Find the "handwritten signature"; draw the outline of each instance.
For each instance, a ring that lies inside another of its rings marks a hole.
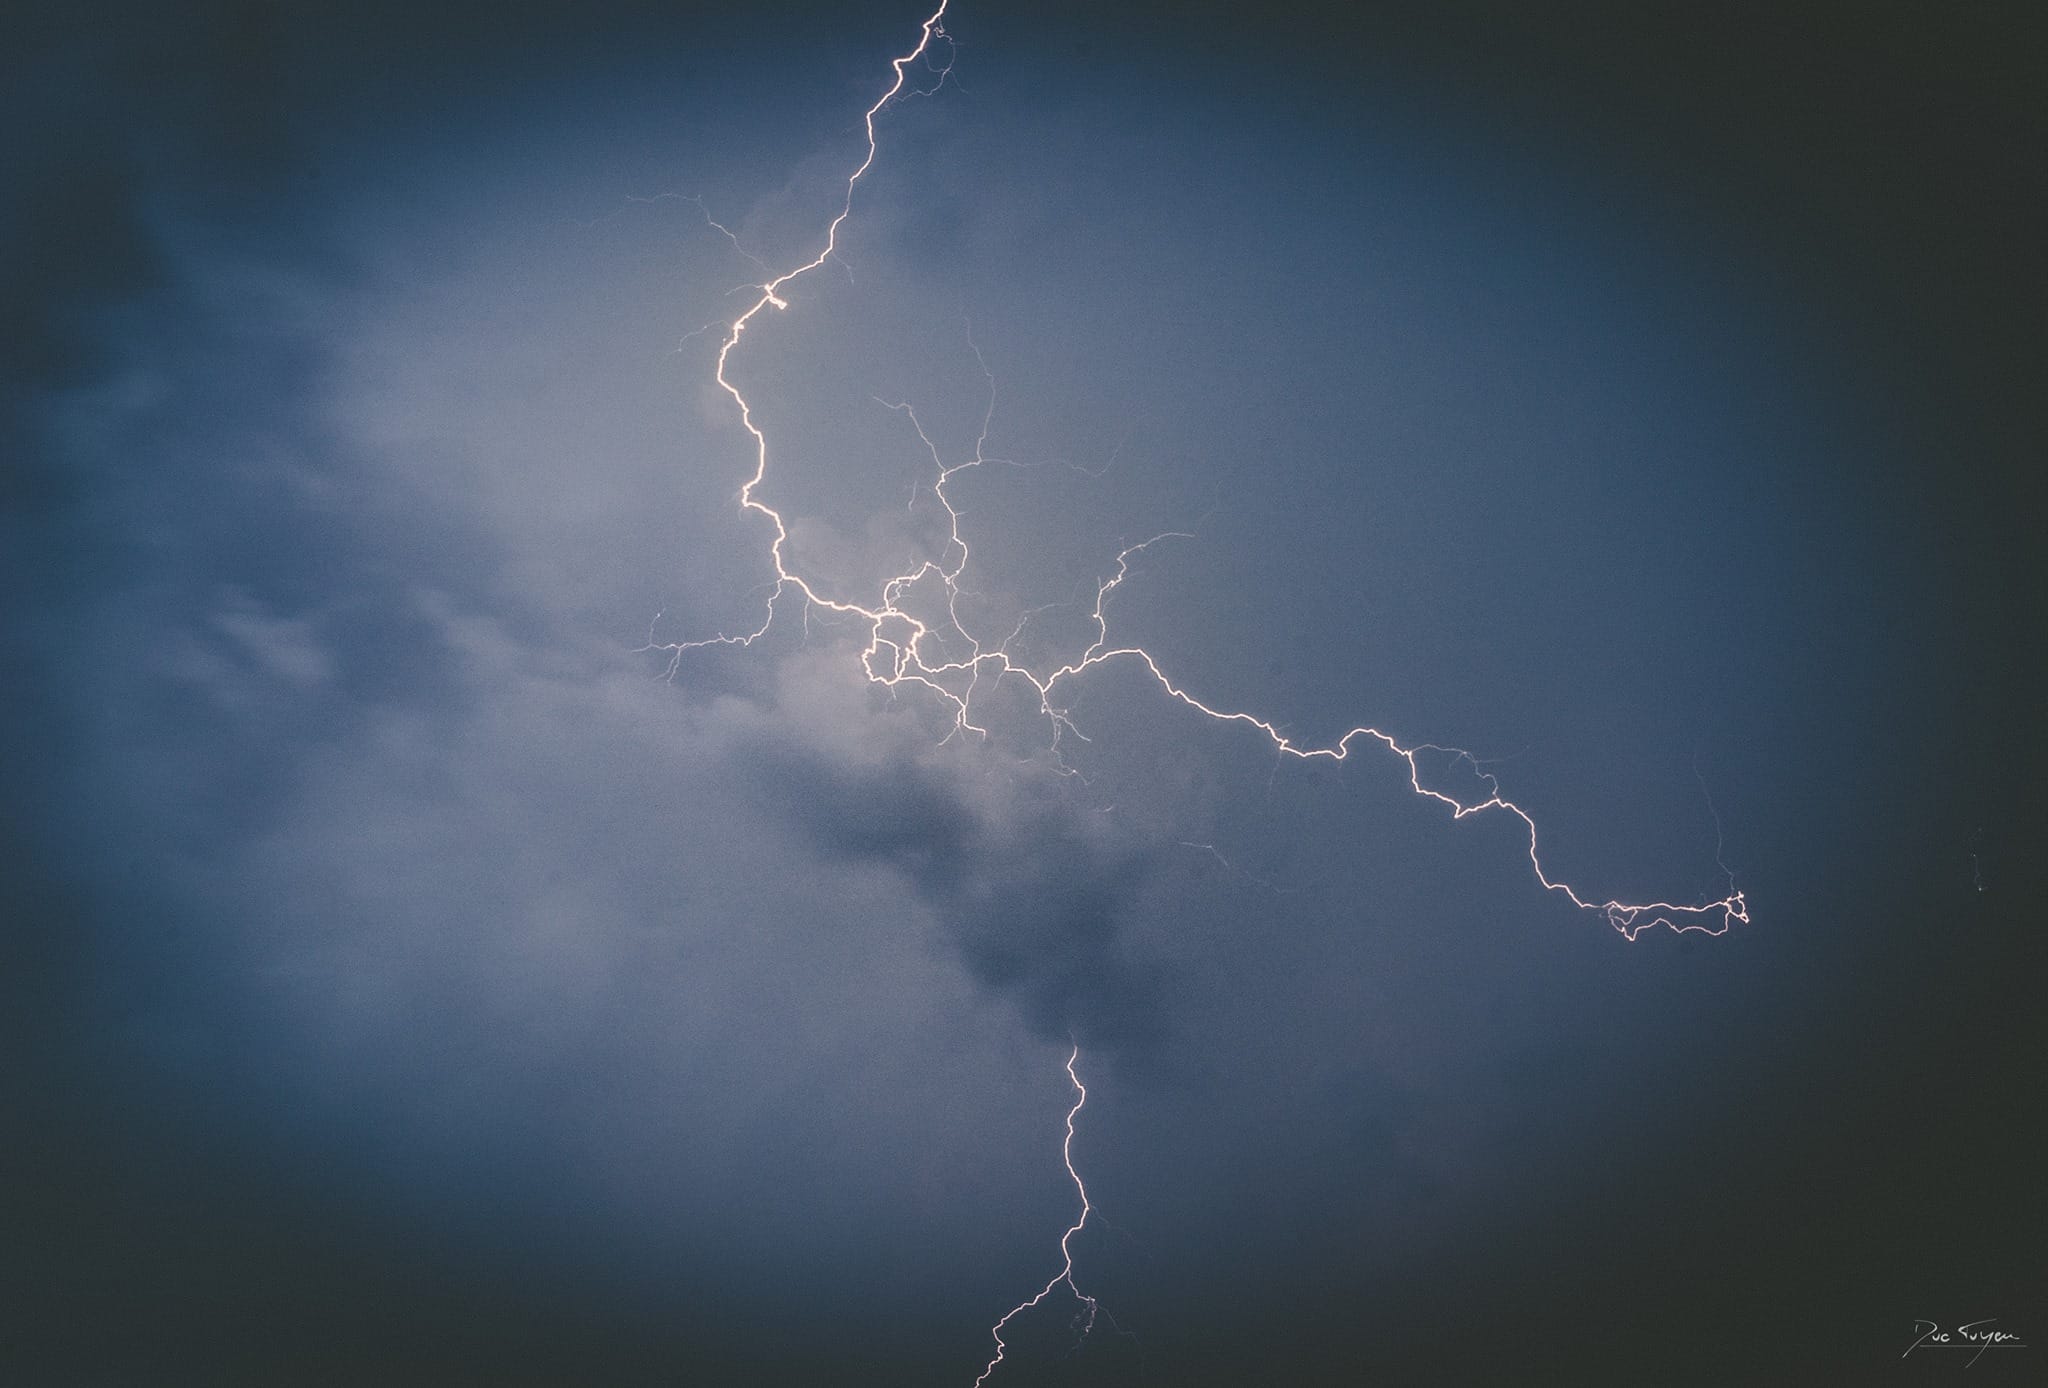
[[[1901,1359],[1922,1348],[1948,1348],[1973,1350],[1966,1366],[1975,1364],[1984,1352],[1991,1348],[2022,1348],[2027,1347],[2016,1333],[1990,1328],[1996,1317],[1957,1325],[1952,1331],[1942,1329],[1938,1322],[1921,1319],[1915,1321],[1917,1336]]]

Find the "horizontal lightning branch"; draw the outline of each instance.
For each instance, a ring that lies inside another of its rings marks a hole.
[[[742,510],[762,516],[773,532],[768,554],[775,574],[762,622],[748,633],[647,646],[669,653],[671,675],[688,651],[723,645],[749,646],[773,625],[778,603],[793,591],[805,606],[864,624],[868,638],[859,658],[867,680],[889,687],[920,686],[951,709],[955,734],[988,735],[974,714],[976,693],[1003,680],[1020,680],[1034,692],[1056,751],[1063,732],[1085,741],[1063,701],[1066,689],[1100,666],[1119,664],[1139,666],[1169,698],[1216,722],[1240,725],[1265,737],[1280,756],[1343,763],[1356,748],[1377,746],[1406,763],[1413,793],[1444,805],[1458,821],[1494,810],[1518,819],[1527,833],[1529,860],[1540,884],[1585,911],[1597,913],[1630,941],[1651,925],[1718,935],[1750,917],[1742,891],[1697,904],[1603,900],[1553,877],[1541,861],[1536,821],[1507,797],[1468,751],[1426,743],[1405,745],[1379,728],[1360,724],[1326,746],[1297,742],[1266,717],[1212,706],[1175,681],[1145,648],[1111,642],[1106,609],[1113,592],[1128,578],[1133,557],[1173,534],[1155,536],[1117,554],[1114,573],[1098,583],[1092,613],[1094,639],[1077,657],[1050,669],[1033,669],[1011,652],[1033,614],[1027,613],[1005,640],[991,644],[967,629],[957,607],[970,552],[949,488],[961,474],[981,468],[996,401],[993,375],[974,349],[989,383],[988,404],[971,458],[948,465],[908,403],[881,403],[904,416],[937,470],[933,490],[949,521],[940,554],[886,580],[871,603],[833,595],[791,566],[787,551],[789,531],[783,515],[760,497],[771,461],[767,439],[747,398],[728,373],[734,351],[767,310],[789,309],[785,289],[832,258],[859,185],[877,158],[876,120],[906,89],[908,68],[921,61],[944,82],[951,65],[932,66],[933,42],[946,40],[942,23],[949,0],[944,0],[923,23],[916,47],[891,62],[895,79],[865,114],[866,152],[846,180],[845,195],[815,257],[752,288],[755,298],[728,326],[716,356],[715,383],[730,397],[753,444],[754,469],[738,495]],[[1465,800],[1424,784],[1419,759],[1426,753],[1465,762],[1485,787],[1484,797]],[[906,594],[935,580],[946,594],[943,623],[905,609]]]

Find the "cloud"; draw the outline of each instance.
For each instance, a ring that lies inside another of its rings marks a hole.
[[[905,1171],[944,1196],[933,1240],[961,1237],[983,1185],[1025,1165],[1044,1116],[1014,1101],[1015,1049],[1029,1034],[1135,1046],[1155,1028],[1154,999],[1123,927],[1151,868],[1050,766],[1019,766],[998,749],[937,748],[931,718],[864,688],[827,626],[805,647],[792,611],[764,649],[688,663],[670,684],[634,645],[650,608],[620,598],[619,573],[662,570],[679,545],[721,579],[743,572],[757,534],[646,501],[619,536],[601,516],[622,494],[668,499],[675,476],[719,495],[717,432],[616,423],[616,364],[644,341],[616,342],[569,288],[560,340],[520,318],[520,296],[474,302],[442,277],[407,287],[374,238],[352,247],[347,271],[289,241],[262,253],[138,193],[136,219],[160,273],[141,293],[116,282],[99,287],[88,372],[45,383],[27,422],[56,507],[22,521],[12,562],[40,574],[47,605],[16,608],[30,689],[59,733],[36,773],[41,817],[26,852],[59,881],[85,957],[66,1010],[45,1019],[77,1044],[40,1065],[87,1094],[162,1093],[167,1149],[224,1141],[226,1153],[277,1152],[346,1193],[373,1173],[385,1203],[453,1222],[576,1209],[565,1225],[631,1250],[689,1232],[695,1266],[768,1257],[728,1211],[832,1206],[836,1223],[807,1238],[807,1267],[829,1270],[901,1215],[880,1196]],[[485,392],[510,354],[526,360],[560,416],[538,431],[526,400]],[[655,353],[631,381],[651,394],[672,385],[673,364]]]
[[[883,863],[911,883],[933,911],[975,979],[997,996],[1013,999],[1043,1036],[1076,1037],[1094,1045],[1143,1042],[1160,1027],[1151,969],[1122,929],[1157,869],[1153,850],[1120,831],[1044,759],[1018,764],[1001,751],[973,746],[956,754],[898,746],[892,756],[854,760],[808,744],[802,738],[752,745],[744,754],[762,769],[770,800],[819,848],[836,858]]]
[[[1498,1236],[1570,1201],[1655,1230],[1675,1190],[1733,1190],[1799,1144],[1787,1114],[1840,1084],[1804,1066],[1868,942],[1845,933],[1893,884],[1842,853],[1908,799],[1884,748],[1885,669],[1965,668],[1909,638],[1946,589],[1898,606],[1921,563],[1835,507],[1824,455],[1898,430],[1825,427],[1807,399],[1830,355],[1727,298],[1671,287],[1602,198],[1457,126],[1418,144],[1368,112],[1340,151],[1303,140],[1321,121],[1200,80],[1194,105],[1069,54],[969,35],[961,90],[897,107],[838,260],[764,324],[739,363],[776,445],[794,562],[851,591],[934,542],[929,457],[881,398],[911,400],[949,463],[972,451],[988,397],[969,332],[999,383],[990,452],[1018,462],[956,479],[975,562],[965,610],[998,636],[1043,601],[1018,647],[1046,659],[1092,640],[1084,599],[1124,541],[1193,528],[1116,592],[1115,621],[1207,697],[1325,735],[1359,717],[1501,753],[1573,879],[1681,891],[1712,867],[1684,761],[1703,708],[1732,759],[1722,817],[1780,927],[1631,946],[1536,889],[1512,822],[1449,822],[1385,759],[1303,767],[1166,702],[1128,665],[1078,683],[1064,767],[1017,683],[985,689],[994,739],[953,738],[935,701],[863,683],[842,623],[788,606],[754,648],[692,652],[668,681],[640,646],[758,623],[765,530],[733,504],[752,453],[707,371],[747,267],[674,191],[697,193],[755,249],[811,245],[877,64],[901,26],[878,13],[872,38],[734,13],[732,42],[678,43],[672,6],[633,24],[439,10],[242,29],[234,8],[101,25],[117,39],[32,44],[0,89],[21,175],[0,226],[16,271],[0,289],[6,813],[16,916],[0,924],[9,1189],[36,1206],[27,1321],[191,1319],[151,1344],[226,1342],[284,1284],[311,1309],[269,1333],[297,1365],[308,1326],[408,1353],[369,1302],[397,1299],[392,1264],[502,1266],[550,1305],[607,1279],[702,1333],[647,1380],[801,1381],[829,1374],[704,1370],[706,1344],[836,1355],[883,1319],[945,1363],[1032,1278],[1071,1208],[1058,1157],[1067,1037],[1088,1049],[1081,1160],[1118,1229],[1086,1240],[1090,1273],[1153,1260],[1129,1294],[1154,1346],[1242,1332],[1247,1279],[1304,1318],[1376,1285],[1465,1312],[1472,1268],[1495,1268],[1513,1307],[1558,1250],[1620,1246],[1555,1222],[1516,1259]],[[297,1251],[369,1229],[354,1321]],[[1616,568],[1615,533],[1657,535],[1656,563]],[[1768,472],[1776,520],[1726,507]],[[596,80],[562,77],[571,29]],[[1672,1151],[1734,1113],[1696,1160]]]

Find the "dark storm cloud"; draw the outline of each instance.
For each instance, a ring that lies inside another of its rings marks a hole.
[[[765,744],[750,750],[778,804],[819,845],[836,856],[886,862],[915,884],[964,957],[973,975],[998,996],[1014,997],[1039,1032],[1050,1039],[1075,1038],[1096,1047],[1145,1039],[1154,1029],[1152,963],[1136,956],[1121,932],[1125,916],[1136,907],[1155,868],[1152,854],[1098,826],[1052,773],[1032,766],[1008,780],[995,804],[911,756],[851,766]]]

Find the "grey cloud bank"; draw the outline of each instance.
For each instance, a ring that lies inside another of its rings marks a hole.
[[[115,41],[48,20],[8,101],[21,130],[5,349],[6,920],[7,1306],[0,1369],[36,1382],[950,1382],[986,1362],[986,1324],[1044,1278],[1072,1198],[1057,1160],[1069,1035],[1092,1088],[1076,1151],[1107,1221],[1081,1244],[1080,1280],[1137,1332],[1040,1371],[1082,1382],[1448,1381],[1835,1373],[1903,1316],[2031,1306],[2021,1111],[1979,1100],[2028,1092],[2038,943],[2014,924],[2020,831],[1980,821],[2034,738],[2016,696],[2017,464],[2038,421],[2001,388],[2039,336],[1973,278],[1915,279],[1924,226],[1895,189],[1895,243],[1853,234],[1831,184],[1759,147],[1810,147],[1851,191],[1887,187],[1816,113],[1724,105],[1721,153],[1645,175],[1640,101],[1595,51],[1538,44],[1603,93],[1518,123],[1550,78],[1481,82],[1501,61],[1457,16],[1378,37],[1344,27],[1285,84],[1224,82],[1227,24],[1197,13],[1178,38],[960,11],[960,85],[892,110],[845,249],[739,359],[789,467],[776,476],[804,557],[850,582],[929,538],[928,460],[883,401],[912,400],[948,458],[970,443],[995,373],[994,466],[959,487],[977,564],[968,610],[991,629],[1090,589],[1131,538],[1184,528],[1118,591],[1114,619],[1205,695],[1315,735],[1359,720],[1475,747],[1540,819],[1564,875],[1623,895],[1719,891],[1703,775],[1759,922],[1723,940],[1618,936],[1539,894],[1509,823],[1450,823],[1386,761],[1302,768],[1171,705],[1115,669],[1076,691],[1074,740],[996,699],[996,737],[946,741],[941,711],[861,684],[847,627],[787,610],[758,646],[666,660],[638,647],[758,622],[764,534],[733,506],[746,444],[708,378],[715,323],[752,271],[685,192],[769,258],[805,245],[905,15],[766,13],[745,24],[624,7],[605,20],[439,8],[415,17],[128,16]],[[1977,263],[2006,264],[2034,218],[1906,147],[1899,177],[1974,211]],[[1723,1329],[1812,1286],[1824,1336],[1741,1344]],[[1384,44],[1457,59],[1353,93],[1336,49],[1387,79]],[[1077,611],[1033,619],[1044,650],[1087,637]],[[1776,178],[1784,225],[1760,233],[1748,191]],[[1986,1191],[2015,1213],[1966,1225],[1959,1201]],[[1697,69],[1742,91],[1741,44]],[[1919,128],[1881,100],[1857,108],[1886,131]],[[1996,893],[1973,890],[1965,853],[1989,854]]]

